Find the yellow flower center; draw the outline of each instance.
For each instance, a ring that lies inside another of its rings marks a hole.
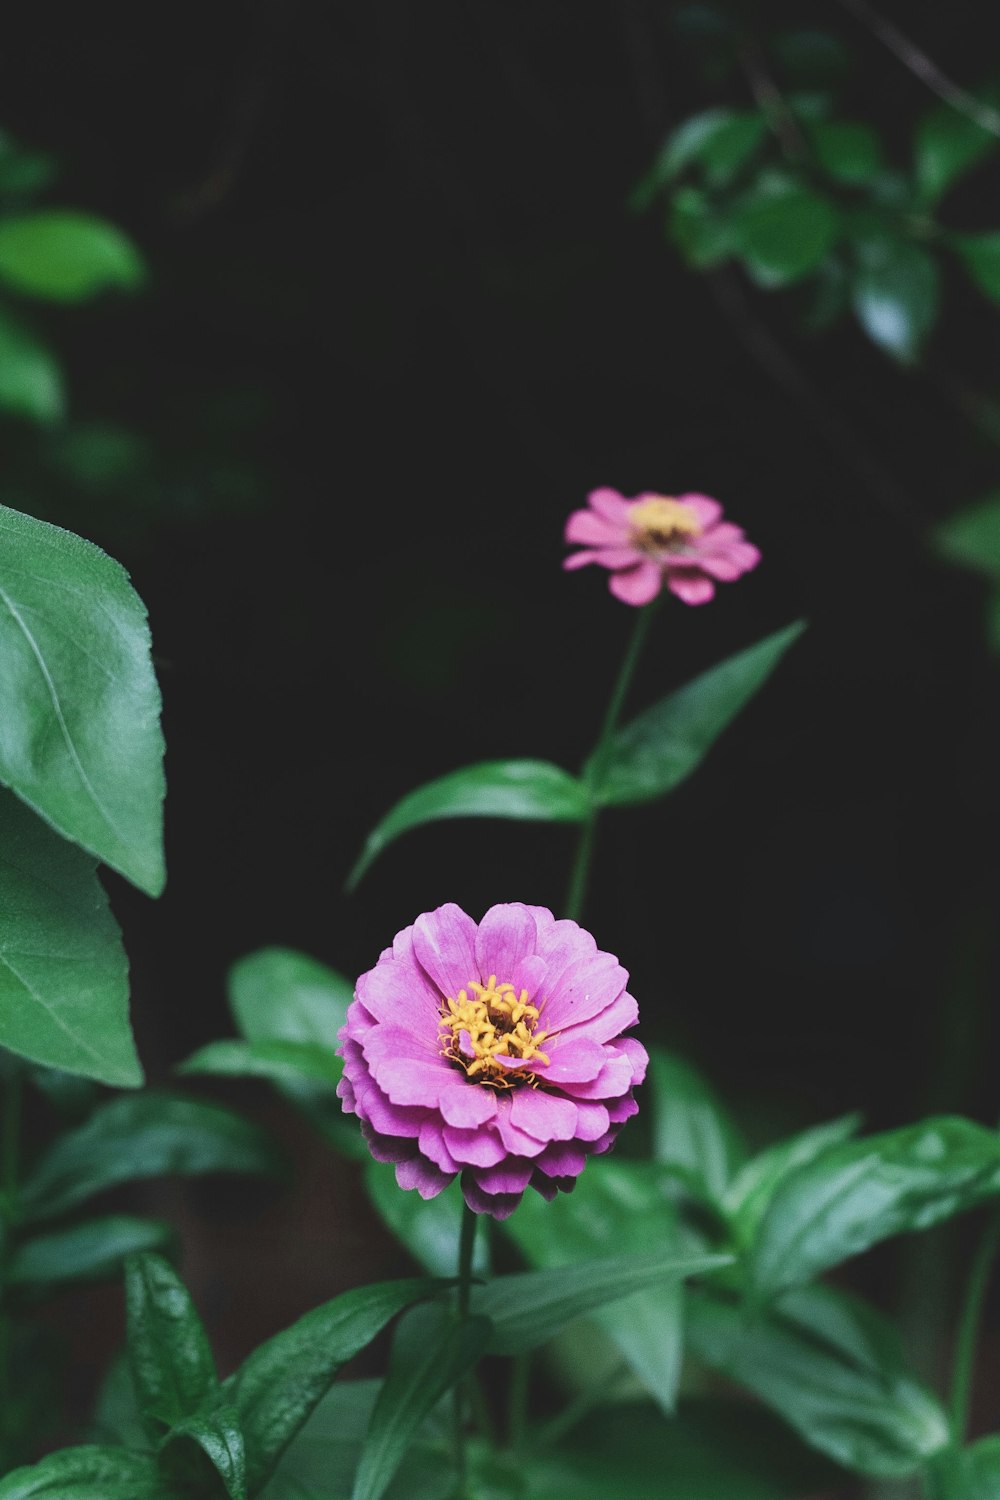
[[[497,983],[497,975],[491,975],[486,985],[472,981],[454,998],[446,998],[441,1012],[440,1035],[443,1055],[463,1068],[470,1079],[504,1089],[518,1082],[534,1082],[534,1075],[525,1068],[532,1061],[547,1065],[550,1059],[539,1047],[551,1033],[534,1029],[540,1014],[539,1009],[528,1002],[528,992],[522,988],[519,996],[509,982]]]
[[[628,520],[634,542],[641,550],[654,553],[674,546],[690,537],[699,535],[702,528],[695,514],[688,505],[672,497],[654,496],[631,507]]]

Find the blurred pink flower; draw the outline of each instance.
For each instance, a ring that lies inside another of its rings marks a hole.
[[[609,588],[616,597],[635,607],[649,603],[665,586],[685,603],[695,605],[709,601],[715,593],[715,581],[733,581],[760,563],[760,551],[746,540],[742,528],[722,520],[722,506],[713,498],[692,492],[674,498],[645,492],[630,500],[611,488],[598,488],[588,495],[589,508],[572,512],[565,527],[565,541],[582,545],[584,549],[565,558],[563,566],[571,570],[593,562],[610,570]]]
[[[345,1071],[338,1089],[345,1111],[357,1114],[373,1157],[395,1164],[399,1185],[433,1198],[460,1174],[463,1194],[471,1210],[506,1219],[530,1185],[548,1198],[571,1189],[590,1156],[607,1151],[625,1120],[637,1111],[632,1088],[643,1080],[648,1058],[640,1042],[621,1034],[639,1019],[636,1002],[626,991],[628,976],[613,955],[599,951],[592,936],[571,920],[557,920],[544,908],[516,903],[492,906],[478,925],[454,903],[421,915],[359,980],[340,1038]]]

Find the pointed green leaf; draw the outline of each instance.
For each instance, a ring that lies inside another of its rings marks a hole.
[[[352,1500],[380,1500],[404,1459],[422,1421],[459,1378],[479,1360],[487,1345],[491,1329],[489,1318],[474,1316],[460,1323],[450,1308],[438,1306],[418,1309],[400,1326],[395,1339],[387,1379],[380,1393],[371,1418],[352,1493]]]
[[[0,1045],[29,1060],[120,1087],[135,1087],[143,1081],[128,1019],[128,971],[121,939],[91,857],[65,842],[9,792],[0,789]]]
[[[152,895],[159,895],[165,880],[162,845],[163,743],[159,721],[160,697],[152,667],[145,609],[122,568],[97,547],[66,531],[0,506],[0,778],[53,827]]]
[[[759,1297],[771,1297],[786,1288],[799,1285],[881,1241],[904,1232],[922,1230],[1000,1194],[1000,1134],[958,1117],[937,1117],[915,1125],[831,1147],[815,1159],[794,1169],[779,1183],[765,1210],[748,1268]]]
[[[260,950],[241,959],[231,968],[228,979],[230,1005],[237,1028],[243,1037],[252,1042],[278,1040],[336,1048],[338,1031],[345,1022],[347,1008],[353,998],[353,982],[316,960],[295,950],[273,947]]]
[[[650,1051],[650,1081],[653,1103],[653,1153],[655,1160],[673,1169],[695,1195],[717,1205],[721,1201],[728,1185],[746,1158],[747,1152],[737,1129],[714,1092],[693,1066],[655,1046]]]
[[[876,1477],[902,1477],[917,1471],[929,1457],[947,1445],[950,1436],[947,1418],[936,1399],[906,1371],[894,1329],[876,1310],[831,1289],[817,1286],[786,1294],[769,1314],[752,1317],[745,1308],[703,1292],[688,1298],[688,1332],[691,1350],[704,1362],[749,1389],[794,1427],[807,1442],[851,1470]]]
[[[38,1286],[80,1280],[101,1279],[117,1275],[126,1257],[139,1251],[162,1250],[172,1245],[176,1237],[173,1227],[163,1222],[124,1215],[115,1215],[85,1222],[22,1241],[10,1255],[5,1278],[9,1286]]]
[[[0,309],[0,410],[43,423],[52,423],[63,417],[65,406],[64,381],[59,363],[49,348],[22,322],[5,309]]]
[[[445,1277],[453,1273],[457,1262],[464,1203],[456,1183],[432,1199],[422,1199],[418,1193],[399,1191],[393,1166],[368,1159],[364,1173],[364,1180],[369,1199],[382,1221],[397,1237],[419,1264],[431,1274]],[[477,1274],[487,1273],[489,1266],[488,1238],[484,1233],[475,1237],[473,1271]]]
[[[832,1146],[839,1144],[855,1134],[861,1125],[861,1115],[854,1113],[809,1129],[763,1151],[746,1164],[731,1183],[723,1199],[724,1210],[731,1219],[740,1243],[748,1247],[755,1237],[766,1208],[778,1186],[793,1169],[811,1162]]]
[[[937,318],[940,299],[940,274],[937,262],[928,250],[909,241],[885,237],[878,251],[868,254],[854,274],[852,296],[855,314],[867,335],[886,352],[906,364],[915,361]]]
[[[442,1283],[423,1278],[376,1284],[352,1290],[315,1309],[257,1348],[223,1386],[224,1400],[236,1410],[245,1437],[247,1485],[251,1495],[263,1486],[279,1459],[334,1380],[339,1369],[373,1339],[391,1319],[408,1306],[439,1291]]]
[[[733,227],[731,213],[722,210],[719,205],[699,189],[687,185],[672,193],[666,227],[670,239],[687,263],[695,269],[708,269],[722,262],[732,253],[734,246]]]
[[[162,1478],[154,1458],[115,1447],[84,1446],[60,1450],[35,1465],[15,1470],[0,1480],[0,1500],[184,1500]]]
[[[369,835],[361,855],[348,879],[347,888],[352,891],[381,852],[402,833],[432,821],[460,817],[481,817],[550,822],[578,822],[586,819],[590,804],[585,786],[565,771],[549,762],[534,760],[513,760],[482,763],[457,770],[421,787],[404,797],[376,826]]]
[[[0,225],[0,280],[19,293],[54,301],[77,302],[110,288],[135,289],[145,280],[145,266],[132,241],[116,226],[92,214],[60,209],[48,209],[7,217]]]
[[[131,1257],[126,1265],[125,1285],[129,1358],[140,1411],[150,1435],[155,1439],[196,1413],[218,1389],[218,1378],[205,1330],[187,1289],[171,1265],[160,1255],[145,1253]]]
[[[789,183],[774,184],[766,183],[750,192],[741,202],[733,226],[734,247],[752,274],[765,285],[784,285],[800,280],[818,267],[838,239],[842,225],[841,216],[833,201],[814,191]]]
[[[319,1083],[335,1090],[342,1074],[342,1061],[334,1050],[336,1037],[325,1047],[312,1043],[265,1040],[250,1042],[239,1039],[226,1039],[207,1044],[178,1066],[176,1071],[183,1075],[200,1075],[265,1078],[275,1083]]]
[[[964,508],[939,525],[934,534],[934,544],[937,551],[952,561],[966,566],[991,578],[1000,579],[1000,492],[993,492],[971,506]]]
[[[915,144],[915,175],[920,202],[927,207],[934,206],[949,188],[997,147],[996,137],[950,106],[942,105],[930,112],[918,126]]]
[[[954,236],[952,241],[970,277],[983,293],[994,302],[1000,303],[1000,230],[983,234]]]
[[[1000,1493],[1000,1436],[993,1435],[982,1439],[968,1448],[951,1455],[941,1467],[942,1500],[995,1500]]]
[[[247,1500],[245,1445],[237,1413],[230,1407],[222,1405],[211,1411],[192,1415],[177,1423],[167,1435],[160,1449],[166,1471],[185,1475],[190,1487],[192,1479],[200,1492],[201,1475],[210,1477],[212,1469],[221,1478],[226,1494],[233,1500]]]
[[[804,631],[805,623],[800,621],[771,635],[706,672],[644,712],[615,735],[612,750],[593,793],[605,805],[626,805],[651,800],[670,792],[696,770],[716,740],[767,681],[786,652]],[[593,757],[584,772],[592,777],[598,774],[598,765]]]
[[[100,1106],[83,1125],[62,1135],[43,1153],[25,1179],[20,1203],[24,1216],[31,1221],[50,1218],[68,1211],[94,1194],[125,1182],[169,1174],[196,1175],[217,1172],[278,1175],[283,1161],[270,1139],[257,1127],[223,1106],[152,1091],[139,1095],[116,1098]]]

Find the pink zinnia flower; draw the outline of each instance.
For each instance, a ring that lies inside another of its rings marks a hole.
[[[340,1039],[345,1071],[339,1090],[345,1110],[357,1114],[374,1158],[395,1163],[399,1185],[433,1198],[458,1175],[469,1208],[502,1220],[514,1210],[529,1184],[549,1199],[572,1188],[589,1157],[608,1150],[623,1122],[638,1110],[631,1091],[644,1077],[648,1056],[638,1041],[621,1035],[639,1018],[636,1002],[626,991],[628,976],[613,955],[599,951],[592,936],[571,920],[557,920],[544,908],[517,903],[492,906],[478,925],[454,903],[418,917],[359,979]]]
[[[572,512],[565,527],[565,541],[582,544],[585,550],[569,555],[562,564],[569,570],[594,562],[611,570],[609,589],[621,601],[638,607],[651,601],[664,585],[686,604],[695,605],[709,601],[715,593],[714,581],[733,581],[759,564],[760,554],[738,526],[721,520],[722,506],[713,498],[692,492],[675,498],[646,492],[630,500],[611,488],[600,488],[588,494],[589,509]]]

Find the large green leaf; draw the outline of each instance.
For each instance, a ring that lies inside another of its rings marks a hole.
[[[915,143],[915,176],[920,201],[926,207],[934,206],[949,188],[996,147],[996,137],[963,114],[947,105],[940,105],[930,112],[918,126]]]
[[[77,1224],[28,1239],[19,1244],[10,1256],[5,1275],[7,1285],[36,1287],[78,1280],[102,1279],[117,1274],[127,1256],[142,1251],[161,1250],[174,1244],[175,1232],[171,1226],[163,1222],[124,1215],[114,1215]]]
[[[347,1008],[353,997],[353,985],[347,978],[307,955],[289,949],[275,947],[259,950],[239,960],[231,969],[228,978],[230,1006],[240,1035],[252,1042],[276,1040],[336,1048],[338,1032],[345,1022]]]
[[[283,1161],[272,1142],[260,1129],[223,1106],[154,1091],[114,1099],[100,1106],[82,1126],[59,1137],[39,1159],[25,1178],[20,1204],[26,1219],[39,1220],[62,1214],[96,1193],[125,1182],[167,1174],[198,1175],[215,1172],[278,1175]]]
[[[983,234],[954,236],[952,241],[971,278],[984,294],[993,301],[1000,303],[1000,232],[994,231]]]
[[[85,300],[108,288],[135,289],[145,280],[145,265],[133,244],[120,228],[92,214],[60,209],[47,209],[5,218],[0,224],[0,279],[17,292],[49,300],[72,302]]]
[[[868,336],[884,350],[902,362],[911,362],[916,359],[937,318],[940,298],[940,274],[937,262],[928,250],[909,241],[886,236],[870,242],[853,276],[852,297],[855,314]]]
[[[201,1075],[263,1078],[278,1084],[321,1084],[334,1090],[342,1074],[342,1062],[331,1045],[322,1048],[319,1044],[276,1040],[247,1041],[240,1039],[225,1039],[207,1044],[178,1066],[176,1071],[183,1075]]]
[[[44,423],[52,423],[63,416],[65,405],[64,381],[58,361],[47,346],[27,327],[7,310],[0,307],[0,407],[3,411]]]
[[[208,1337],[189,1293],[172,1266],[160,1255],[145,1253],[131,1257],[126,1266],[125,1285],[129,1358],[140,1412],[150,1434],[156,1438],[199,1412],[218,1389],[218,1379]]]
[[[877,1243],[902,1232],[923,1230],[1000,1193],[1000,1135],[959,1117],[937,1117],[912,1126],[835,1146],[789,1173],[778,1186],[766,1208],[750,1258],[749,1272],[758,1296],[771,1297],[786,1288],[799,1285]]]
[[[168,1434],[161,1448],[162,1459],[166,1470],[185,1477],[190,1491],[201,1494],[211,1481],[213,1474],[218,1474],[229,1500],[247,1500],[245,1449],[242,1431],[236,1413],[229,1406],[221,1405],[213,1410],[193,1415],[177,1423]]]
[[[934,533],[935,547],[947,558],[996,579],[1000,579],[1000,491],[990,494],[974,504],[961,510],[940,525]]]
[[[115,869],[151,895],[159,895],[165,880],[162,845],[163,743],[159,721],[160,697],[152,667],[145,609],[122,568],[98,548],[69,532],[0,506],[0,778],[60,833]]]
[[[941,1468],[942,1500],[996,1500],[1000,1492],[1000,1436],[993,1435],[977,1442],[970,1447],[954,1454]]]
[[[481,817],[550,822],[580,822],[587,817],[590,805],[587,791],[583,784],[564,770],[548,762],[536,760],[513,760],[482,763],[456,770],[407,794],[372,830],[346,884],[352,891],[387,845],[406,831],[435,820],[462,817]]]
[[[0,1500],[185,1500],[162,1477],[154,1458],[115,1447],[84,1446],[61,1450],[48,1456],[38,1464],[13,1471],[0,1480]]]
[[[861,1115],[851,1114],[806,1130],[761,1152],[745,1165],[731,1183],[722,1200],[722,1205],[741,1244],[749,1246],[755,1237],[767,1206],[778,1186],[793,1169],[811,1162],[830,1147],[839,1144],[855,1134],[861,1123]]]
[[[813,1287],[786,1294],[769,1314],[750,1315],[746,1308],[704,1292],[688,1297],[688,1335],[691,1349],[705,1362],[749,1389],[794,1427],[806,1441],[849,1469],[873,1476],[900,1477],[914,1472],[949,1442],[949,1421],[937,1401],[905,1369],[894,1328],[873,1309],[826,1287]]]
[[[408,1279],[354,1289],[308,1313],[298,1321],[257,1348],[223,1386],[224,1401],[236,1410],[245,1438],[247,1487],[251,1495],[264,1485],[281,1456],[332,1383],[339,1369],[365,1346],[404,1308],[439,1291],[441,1283],[426,1279]]]
[[[653,1108],[653,1155],[658,1162],[671,1168],[694,1194],[714,1204],[720,1203],[728,1185],[746,1157],[746,1148],[735,1126],[712,1089],[692,1065],[658,1047],[650,1048],[649,1078]]]
[[[479,1315],[459,1322],[451,1309],[440,1305],[414,1309],[401,1323],[394,1340],[388,1374],[372,1412],[352,1492],[352,1500],[380,1500],[396,1474],[426,1416],[460,1377],[480,1359],[490,1339],[490,1319]]]
[[[806,628],[801,620],[769,636],[704,673],[648,709],[616,733],[608,759],[592,757],[584,774],[595,778],[600,767],[600,781],[594,785],[594,797],[605,805],[624,805],[649,801],[673,790],[697,768],[719,736],[766,682],[784,655]]]
[[[835,180],[851,185],[865,185],[882,169],[884,159],[881,141],[875,131],[865,123],[849,121],[818,122],[807,132],[821,167]]]
[[[417,1192],[400,1192],[392,1166],[368,1159],[364,1173],[364,1180],[369,1199],[382,1220],[421,1266],[432,1274],[445,1277],[455,1273],[464,1203],[456,1183],[434,1198],[425,1200]],[[475,1236],[473,1270],[477,1275],[487,1272],[489,1267],[488,1235],[481,1233]]]
[[[121,1087],[135,1087],[143,1080],[129,1025],[127,960],[92,858],[56,835],[8,792],[0,789],[0,1045],[33,1061]]]
[[[764,183],[741,201],[733,226],[734,247],[755,279],[766,285],[784,285],[800,280],[818,267],[835,243],[841,231],[841,218],[833,201],[813,190],[788,183],[772,184]]]

